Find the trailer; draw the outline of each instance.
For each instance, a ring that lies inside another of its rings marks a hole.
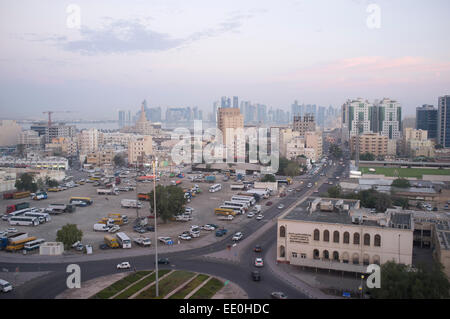
[[[13,198],[15,199],[19,199],[29,197],[31,193],[28,191],[24,192],[16,192],[13,194]]]
[[[142,203],[140,201],[132,199],[122,199],[121,202],[121,207],[124,208],[142,208]]]
[[[21,203],[20,203],[12,205],[8,205],[6,211],[7,214],[9,214],[15,211],[16,211],[28,208],[30,207],[30,204],[27,202],[23,202]]]
[[[100,195],[118,195],[118,192],[114,189],[112,188],[108,188],[110,189],[97,189],[97,194]]]

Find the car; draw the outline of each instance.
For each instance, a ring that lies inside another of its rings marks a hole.
[[[260,245],[256,245],[254,248],[254,252],[262,252],[262,247]]]
[[[236,232],[232,238],[233,241],[239,241],[241,240],[243,236],[242,232],[237,232],[237,234]]]
[[[247,215],[248,218],[253,218],[255,215],[255,213],[251,212],[250,211]]]
[[[128,262],[123,262],[117,265],[117,269],[130,269],[131,267],[130,263]]]
[[[283,209],[284,207],[283,203],[282,205],[281,203],[280,206],[279,204],[277,208],[279,209]]]
[[[292,189],[288,189],[288,192],[292,192],[294,190]]]
[[[287,296],[282,292],[272,292],[271,295],[272,298],[275,299],[287,299]]]
[[[266,206],[271,206],[273,203],[270,201],[269,200],[266,204]]]
[[[261,214],[258,214],[256,217],[257,220],[261,220],[265,217]]]
[[[72,201],[72,204],[78,207],[86,207],[87,205],[88,204],[83,201]]]
[[[253,280],[254,281],[259,281],[261,280],[261,276],[259,271],[253,271],[251,272],[251,276]]]
[[[11,227],[9,228],[8,228],[5,230],[9,233],[17,233],[18,230],[15,228]]]
[[[187,234],[182,234],[178,236],[179,239],[186,240],[190,240],[193,238]]]
[[[168,258],[159,258],[158,260],[158,264],[166,264],[166,265],[170,264],[170,262]]]
[[[216,237],[221,237],[227,233],[227,229],[220,229],[216,231]]]
[[[172,241],[171,237],[158,237],[158,240],[163,243],[166,244],[171,243]]]
[[[207,231],[210,231],[215,230],[215,227],[212,226],[208,224],[205,225],[200,228]]]
[[[9,215],[5,214],[1,216],[3,217],[1,219],[5,221],[7,221],[9,219]]]
[[[255,267],[262,267],[264,266],[263,259],[261,258],[256,258],[254,263]]]
[[[146,230],[150,232],[154,232],[155,231],[154,226],[148,226],[144,228],[146,229]]]
[[[99,247],[100,249],[105,250],[111,248],[106,244],[100,244]]]
[[[111,226],[108,230],[108,232],[113,233],[114,233],[120,230],[120,226],[116,225]]]
[[[307,185],[308,188],[311,188],[312,186],[311,182],[310,184],[309,182]]]
[[[2,279],[0,279],[0,290],[5,293],[13,290],[13,289],[12,285],[8,282]]]
[[[137,232],[142,234],[143,233],[147,232],[147,230],[143,228],[140,227],[138,228],[133,229]]]

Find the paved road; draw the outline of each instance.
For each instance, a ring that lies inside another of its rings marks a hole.
[[[252,251],[255,243],[267,248],[276,241],[276,224],[267,231],[257,237],[252,244],[246,246],[240,253],[242,257],[238,263],[203,258],[204,255],[223,250],[231,243],[232,233],[221,241],[204,247],[178,252],[158,254],[162,257],[168,257],[172,264],[159,267],[164,268],[182,269],[206,273],[226,278],[242,287],[251,299],[257,298],[261,299],[268,298],[273,291],[284,291],[290,298],[301,299],[308,297],[287,283],[270,274],[270,270],[265,267],[260,269],[262,282],[253,282],[250,277],[251,270],[255,269],[253,264],[257,254]],[[0,269],[5,268],[13,272],[18,266],[21,272],[50,271],[50,274],[30,281],[10,293],[1,295],[0,298],[29,298],[33,299],[44,298],[53,298],[65,290],[67,277],[66,268],[69,263],[8,263],[0,262]],[[275,218],[284,211],[276,207],[281,203],[288,207],[303,197],[308,190],[306,186],[309,181],[313,184],[319,181],[321,170],[314,176],[307,178],[298,191],[287,192],[288,195],[264,212],[264,221],[253,220],[242,226],[241,230],[247,237],[259,229],[263,223]],[[77,263],[81,268],[81,276],[82,282],[101,276],[117,273],[116,265],[123,260],[119,258],[115,259],[84,262]],[[154,255],[126,258],[137,269],[154,269]],[[322,169],[325,175],[336,169],[334,176],[342,174],[345,169],[341,166],[328,166]],[[266,250],[262,255],[265,259]]]

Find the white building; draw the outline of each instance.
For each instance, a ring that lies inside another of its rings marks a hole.
[[[0,120],[0,146],[14,146],[17,144],[17,140],[19,135],[22,130],[21,126],[16,123],[16,121],[10,120]]]
[[[96,128],[92,128],[90,129],[81,131],[78,136],[78,144],[79,144],[78,148],[80,155],[85,155],[92,152],[96,152],[98,150],[99,146],[99,132]]]

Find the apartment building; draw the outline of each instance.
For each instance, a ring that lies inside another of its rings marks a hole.
[[[408,156],[415,157],[423,156],[428,157],[435,157],[435,143],[431,140],[428,139],[428,132],[424,130],[418,130],[409,128],[405,128],[403,132],[403,139],[402,143],[403,149],[403,153]]]
[[[375,133],[371,133],[369,134],[365,134],[359,135],[359,154],[371,153],[377,156],[383,156],[388,155],[388,137]],[[352,153],[356,151],[356,146],[357,136],[352,136],[350,140],[350,148]]]
[[[298,134],[301,136],[305,136],[307,131],[308,132],[315,132],[316,130],[316,126],[315,119],[313,114],[306,114],[302,117],[301,115],[297,115],[293,117],[293,130],[300,133]]]
[[[153,140],[151,136],[135,136],[129,141],[128,148],[128,163],[131,164],[143,163],[149,161],[149,156],[153,155]]]
[[[97,129],[93,128],[92,129],[84,130],[79,133],[78,138],[78,148],[81,155],[86,155],[89,153],[96,152],[99,148],[99,140],[101,136],[100,132]]]

